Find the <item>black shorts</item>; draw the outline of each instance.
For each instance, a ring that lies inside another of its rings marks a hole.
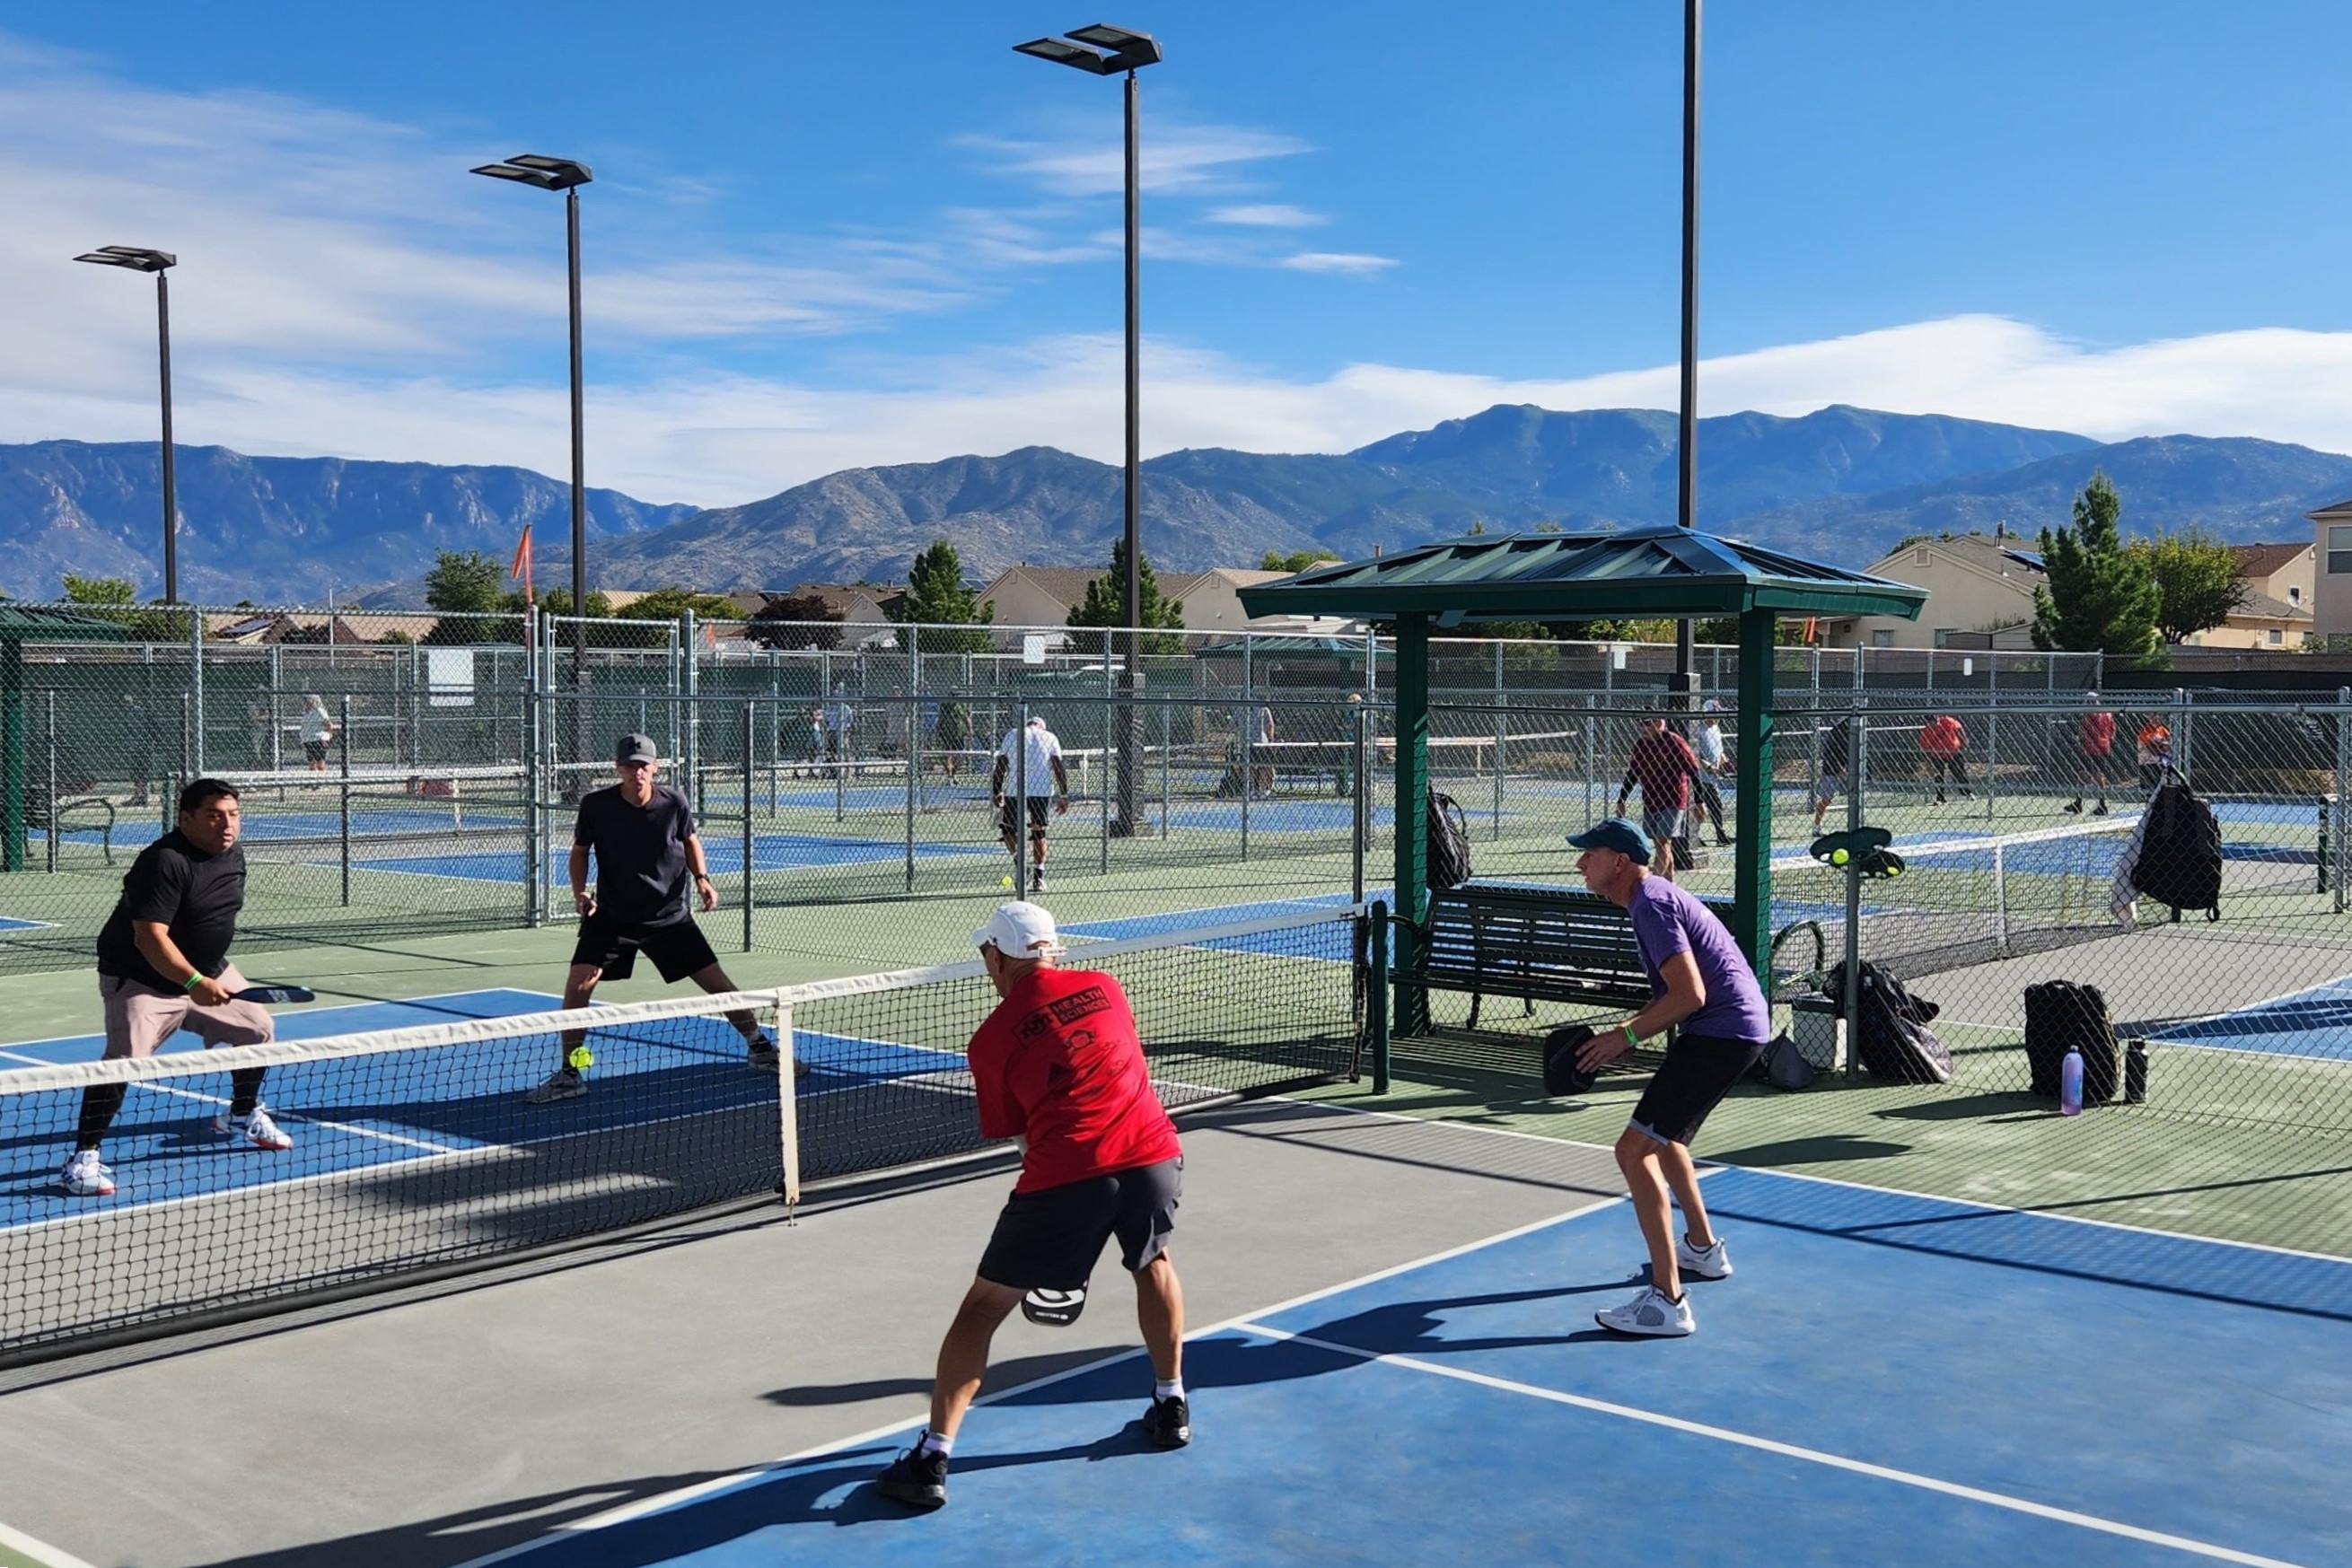
[[[328,755],[328,743],[324,741],[302,741],[301,747],[304,757],[309,762],[324,762]]]
[[[1027,797],[1027,812],[1031,835],[1034,837],[1045,837],[1050,815],[1052,800],[1050,797],[1033,795]],[[1011,836],[1016,831],[1017,811],[1014,797],[1007,796],[998,810],[998,824],[1001,836]]]
[[[675,982],[718,963],[717,956],[691,917],[658,925],[628,925],[608,919],[600,912],[583,920],[571,963],[597,967],[604,979],[622,980],[632,977],[636,954],[641,950],[652,959],[665,981]]]
[[[1662,1143],[1690,1145],[1706,1119],[1736,1082],[1752,1069],[1766,1049],[1764,1043],[1683,1034],[1675,1039],[1637,1104],[1629,1124]]]
[[[1086,1286],[1108,1240],[1115,1234],[1121,1243],[1121,1263],[1130,1273],[1141,1270],[1161,1255],[1173,1230],[1175,1212],[1181,1201],[1182,1158],[1178,1158],[1010,1197],[976,1270],[981,1280],[1017,1289],[1077,1290]]]

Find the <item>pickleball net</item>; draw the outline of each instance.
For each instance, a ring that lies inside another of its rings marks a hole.
[[[495,1263],[722,1205],[740,1205],[982,1151],[963,1045],[997,1000],[977,961],[793,988],[488,1019],[144,1059],[0,1070],[0,1364],[38,1360]],[[1373,918],[1362,908],[1343,908],[1074,947],[1064,964],[1114,975],[1133,1005],[1156,1086],[1173,1113],[1354,1074],[1369,1044]],[[109,1197],[72,1197],[61,1183],[88,1088],[129,1086],[102,1148],[116,1190]],[[235,1068],[267,1067],[264,1097],[294,1147],[269,1153],[215,1134]],[[574,1030],[592,1056],[585,1095],[535,1106],[523,1096],[561,1061]],[[806,1073],[757,1070],[732,1014],[749,1014]]]

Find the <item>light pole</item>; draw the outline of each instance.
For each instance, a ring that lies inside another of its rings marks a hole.
[[[1102,23],[1073,29],[1062,37],[1043,37],[1014,46],[1015,51],[1102,76],[1124,74],[1125,340],[1124,622],[1129,635],[1122,680],[1130,699],[1121,706],[1117,789],[1118,816],[1109,831],[1120,837],[1138,832],[1138,715],[1132,699],[1141,687],[1141,635],[1139,506],[1139,173],[1138,69],[1163,59],[1155,38]]]
[[[160,371],[164,602],[177,603],[175,465],[173,429],[167,270],[177,264],[175,255],[153,249],[110,245],[74,258],[79,262],[108,266],[154,274],[157,288]]]
[[[1695,529],[1696,488],[1697,302],[1702,0],[1685,0],[1679,463],[1678,526],[1685,530]],[[1676,622],[1676,662],[1671,687],[1681,706],[1688,706],[1695,684],[1694,622],[1684,618]]]
[[[565,198],[569,294],[571,454],[571,546],[572,610],[574,616],[572,684],[576,689],[584,685],[586,659],[586,614],[584,441],[581,254],[578,187],[593,182],[593,170],[578,162],[536,154],[522,154],[472,169],[477,174],[562,193]],[[585,703],[577,716],[583,737],[580,761],[592,756],[585,748]]]

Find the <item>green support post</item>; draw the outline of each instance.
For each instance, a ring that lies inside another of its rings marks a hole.
[[[1770,611],[1748,610],[1738,616],[1738,740],[1736,771],[1735,938],[1768,987],[1771,929],[1771,883],[1774,668],[1776,654],[1776,615]]]
[[[1406,613],[1397,617],[1393,709],[1396,744],[1393,779],[1394,904],[1391,927],[1395,939],[1391,957],[1393,974],[1406,976],[1418,970],[1418,925],[1426,919],[1429,668],[1429,617],[1421,613]],[[1422,987],[1401,980],[1396,984],[1391,1029],[1408,1035],[1425,1031],[1430,1024],[1426,993]]]
[[[18,639],[0,639],[0,870],[15,872],[26,869],[26,779],[22,643]]]

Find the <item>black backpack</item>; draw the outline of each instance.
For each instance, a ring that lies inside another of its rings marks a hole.
[[[2028,985],[2024,989],[2025,1017],[2024,1046],[2029,1066],[2031,1093],[2048,1100],[2059,1097],[2063,1061],[2070,1049],[2080,1052],[2084,1064],[2084,1103],[2103,1103],[2115,1099],[2119,1079],[2119,1049],[2102,991],[2096,987],[2061,979]]]
[[[2130,883],[2138,893],[2158,903],[2171,906],[2175,922],[2185,909],[2205,909],[2209,920],[2218,921],[2223,856],[2220,824],[2210,805],[2197,799],[2177,774],[2170,774],[2155,792],[2148,806]]]
[[[1859,966],[1859,1023],[1854,1052],[1863,1068],[1876,1076],[1902,1083],[1948,1083],[1954,1074],[1950,1051],[1927,1026],[1940,1010],[1937,1003],[1912,996],[1897,977],[1865,960]],[[1843,963],[1832,967],[1822,982],[1825,992],[1833,998],[1843,996]]]
[[[1451,796],[1433,790],[1428,799],[1426,863],[1427,885],[1433,890],[1451,889],[1468,882],[1473,874],[1465,819],[1457,802]]]

